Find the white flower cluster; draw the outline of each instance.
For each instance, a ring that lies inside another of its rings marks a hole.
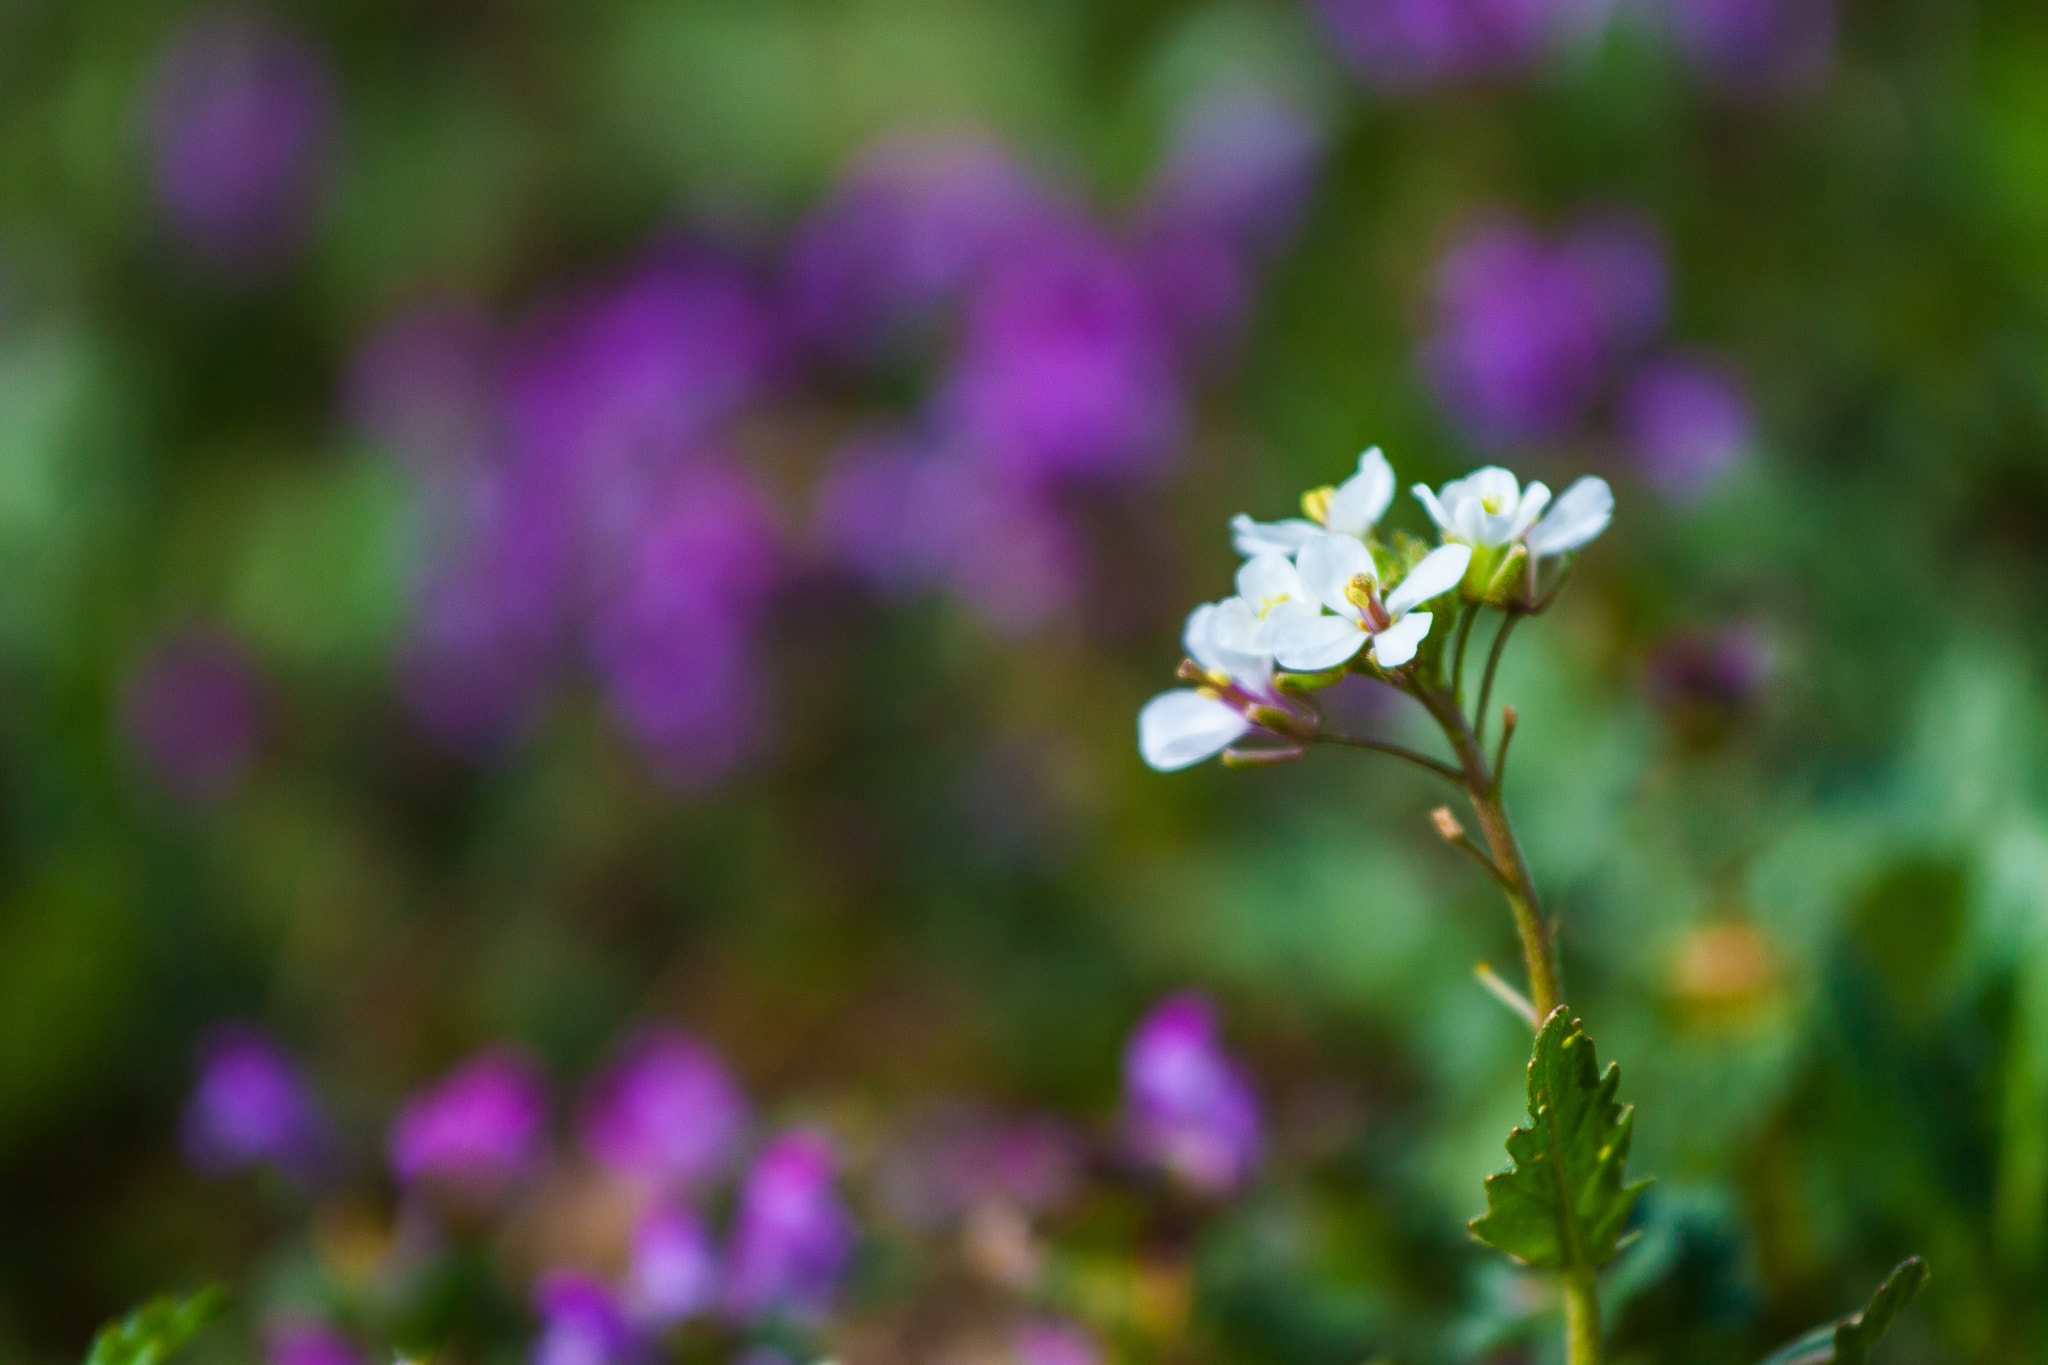
[[[1195,608],[1183,635],[1189,662],[1181,671],[1198,685],[1156,695],[1139,713],[1139,743],[1144,761],[1161,772],[1186,767],[1222,752],[1255,729],[1265,729],[1298,746],[1314,733],[1315,719],[1275,681],[1279,671],[1310,675],[1352,665],[1361,655],[1383,674],[1409,666],[1432,626],[1434,613],[1419,609],[1458,588],[1467,602],[1483,600],[1512,561],[1529,566],[1578,549],[1604,531],[1612,516],[1612,491],[1600,477],[1581,478],[1555,500],[1542,482],[1522,486],[1510,471],[1490,466],[1434,491],[1419,483],[1411,490],[1441,532],[1442,543],[1411,564],[1377,541],[1375,529],[1395,497],[1396,475],[1377,446],[1361,455],[1358,472],[1337,488],[1315,490],[1302,499],[1307,517],[1262,523],[1241,514],[1231,521],[1233,544],[1247,558],[1236,577],[1236,596]]]

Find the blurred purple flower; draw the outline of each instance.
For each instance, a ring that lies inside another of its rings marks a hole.
[[[962,340],[951,372],[937,398],[938,430],[970,457],[1022,488],[1069,483],[1125,483],[1157,475],[1173,460],[1183,423],[1182,399],[1168,336],[1146,295],[1141,279],[1117,247],[1092,231],[1079,226],[1044,234],[995,263],[972,290]]]
[[[542,1277],[536,1286],[534,1304],[542,1328],[531,1350],[531,1365],[623,1365],[642,1358],[647,1351],[609,1289],[595,1279],[575,1271],[553,1271]]]
[[[501,402],[496,335],[487,316],[473,300],[451,297],[422,302],[388,320],[357,352],[346,381],[345,403],[356,427],[395,456],[416,476],[436,481],[479,464],[497,446]]]
[[[1211,350],[1235,338],[1250,304],[1251,270],[1259,256],[1277,249],[1292,233],[1308,197],[1322,149],[1321,130],[1294,106],[1264,91],[1233,88],[1196,100],[1182,115],[1164,161],[1140,211],[1135,250],[1136,263],[1154,307],[1182,344],[1195,351]]]
[[[1663,0],[1666,22],[1681,53],[1700,73],[1734,91],[1760,95],[1815,86],[1825,79],[1832,60],[1836,23],[1834,0]]]
[[[1653,231],[1636,219],[1610,215],[1592,220],[1558,245],[1545,240],[1519,218],[1500,219],[1477,226],[1455,240],[1439,266],[1436,283],[1438,327],[1423,349],[1423,365],[1447,409],[1473,439],[1488,447],[1560,438],[1581,421],[1608,381],[1613,363],[1660,328],[1665,304],[1662,249]]]
[[[516,459],[546,481],[563,480],[591,554],[601,564],[635,537],[646,509],[679,469],[692,462],[711,434],[764,387],[778,358],[778,326],[761,291],[737,269],[708,257],[680,253],[654,256],[620,284],[542,313],[516,348],[510,387],[510,418]]]
[[[614,1174],[660,1187],[696,1188],[723,1175],[734,1161],[748,1122],[747,1100],[713,1052],[681,1032],[663,1029],[646,1032],[630,1042],[617,1062],[595,1083],[581,1113],[580,1134],[585,1151]]]
[[[901,595],[943,587],[967,603],[994,632],[1012,639],[1028,635],[1074,607],[1081,587],[1082,551],[1076,535],[1043,491],[1026,487],[951,452],[929,449],[905,436],[868,434],[854,438],[836,455],[821,481],[814,529],[829,550],[881,591]]]
[[[733,1314],[747,1321],[777,1314],[801,1320],[823,1317],[854,1248],[855,1228],[833,1187],[836,1159],[829,1141],[815,1133],[799,1130],[781,1135],[757,1158],[740,1191],[726,1284],[726,1305]]]
[[[414,617],[399,663],[401,689],[410,709],[431,734],[459,752],[480,757],[500,748],[534,720],[560,661],[575,584],[573,530],[560,493],[528,472],[490,464],[428,493],[429,560],[415,589]]]
[[[1103,1355],[1091,1336],[1076,1324],[1041,1319],[1026,1325],[1016,1334],[1013,1356],[1015,1365],[1101,1365]]]
[[[1127,1046],[1124,1061],[1126,1131],[1136,1153],[1204,1194],[1219,1196],[1233,1192],[1245,1182],[1260,1160],[1263,1144],[1261,1117],[1249,1083],[1218,1043],[1213,1006],[1204,998],[1189,992],[1164,999],[1139,1025]]]
[[[536,1068],[520,1053],[500,1046],[479,1054],[403,1106],[389,1129],[389,1156],[392,1169],[402,1183],[435,1182],[474,1197],[493,1197],[529,1171],[541,1157],[545,1134],[547,1096]]]
[[[230,1026],[215,1031],[202,1046],[198,1081],[182,1116],[181,1135],[185,1155],[196,1169],[218,1176],[255,1164],[268,1164],[296,1180],[312,1182],[328,1171],[335,1154],[334,1136],[308,1083],[289,1057],[269,1040],[245,1028]]]
[[[626,1301],[636,1321],[658,1330],[714,1307],[718,1292],[718,1264],[709,1233],[695,1211],[679,1203],[663,1202],[652,1206],[641,1218],[635,1230]]]
[[[1767,682],[1775,664],[1775,651],[1766,635],[1746,625],[1674,634],[1655,648],[1647,664],[1645,678],[1652,700],[1665,710],[1703,706],[1736,711],[1748,705]]]
[[[725,775],[759,746],[766,716],[750,640],[774,588],[780,555],[778,537],[765,499],[735,471],[708,465],[686,472],[665,491],[609,581],[600,585],[589,637],[589,652],[609,704],[665,778],[685,786],[702,786]]]
[[[1705,493],[1727,470],[1753,448],[1755,436],[1751,411],[1739,382],[1722,368],[1710,363],[1666,358],[1643,366],[1621,399],[1620,422],[1624,440],[1645,480],[1674,501],[1690,501]]]
[[[128,682],[121,700],[120,716],[127,740],[160,783],[191,802],[220,800],[234,789],[256,755],[263,707],[262,689],[249,660],[232,637],[216,629],[201,627],[184,631],[159,644],[145,657]]]
[[[1579,275],[1598,309],[1604,342],[1611,355],[1627,354],[1653,342],[1666,326],[1669,264],[1662,236],[1654,223],[1637,211],[1612,208],[1582,216],[1571,228],[1558,248],[1561,260]]]
[[[1558,0],[1318,0],[1317,6],[1344,59],[1368,83],[1388,93],[1400,94],[1448,83],[1506,78],[1523,74],[1538,66],[1552,51],[1577,8]]]
[[[1292,235],[1312,189],[1323,143],[1321,129],[1296,105],[1272,93],[1254,88],[1236,87],[1211,92],[1189,103],[1181,113],[1166,155],[1145,201],[1142,217],[1195,224],[1247,252],[1275,250]]]
[[[305,39],[253,10],[223,9],[201,14],[170,36],[156,62],[149,86],[148,108],[157,199],[172,228],[196,251],[220,265],[256,269],[274,265],[302,245],[321,209],[329,170],[335,102],[323,58]]]
[[[797,333],[840,360],[861,360],[891,349],[926,322],[939,305],[957,296],[998,251],[1036,232],[1055,210],[1029,176],[1001,149],[973,138],[888,139],[865,154],[850,170],[831,198],[798,229],[789,249],[784,275],[785,301]]]
[[[264,1334],[264,1365],[362,1365],[362,1355],[348,1338],[333,1327],[315,1320],[296,1317],[281,1317],[269,1324]]]

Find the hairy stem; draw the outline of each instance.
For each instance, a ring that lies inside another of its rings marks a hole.
[[[1530,999],[1540,1019],[1548,1016],[1561,1002],[1553,942],[1533,880],[1497,787],[1487,778],[1482,782],[1472,782],[1468,774],[1467,790],[1501,882],[1515,925],[1527,968]]]
[[[1599,1365],[1601,1357],[1601,1337],[1596,1275],[1592,1269],[1582,1268],[1567,1272],[1564,1282],[1567,1365]]]
[[[1442,726],[1460,761],[1459,779],[1471,803],[1513,917],[1528,973],[1529,996],[1540,1018],[1545,1017],[1561,1002],[1554,945],[1532,876],[1505,807],[1500,786],[1473,731],[1453,698],[1428,680],[1413,679],[1409,690]]]

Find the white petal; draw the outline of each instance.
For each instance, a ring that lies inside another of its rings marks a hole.
[[[1471,547],[1461,544],[1448,544],[1433,550],[1389,593],[1384,604],[1389,614],[1399,617],[1414,607],[1455,587],[1464,576],[1472,556]]]
[[[1215,666],[1248,691],[1261,696],[1270,690],[1272,667],[1271,653],[1264,640],[1264,623],[1255,609],[1241,598],[1234,597],[1218,604],[1212,627],[1213,646],[1218,662]]]
[[[1528,532],[1526,543],[1532,558],[1553,555],[1579,548],[1600,534],[1612,519],[1613,495],[1605,479],[1589,475],[1578,480],[1559,497],[1540,521]]]
[[[1158,694],[1141,709],[1138,720],[1140,752],[1146,764],[1159,771],[1172,771],[1195,764],[1223,750],[1253,727],[1237,710],[1220,700],[1187,688]]]
[[[1187,619],[1183,636],[1183,645],[1187,656],[1206,669],[1217,672],[1227,672],[1225,660],[1218,650],[1215,632],[1218,604],[1204,602],[1193,609]]]
[[[1387,629],[1373,636],[1373,659],[1382,668],[1391,669],[1399,667],[1412,659],[1420,643],[1427,635],[1433,620],[1432,613],[1412,612],[1400,618]]]
[[[1384,514],[1393,499],[1396,476],[1379,448],[1373,447],[1361,455],[1359,472],[1340,485],[1330,500],[1326,514],[1328,529],[1363,538]]]
[[[1377,573],[1371,553],[1361,541],[1349,535],[1330,531],[1303,546],[1298,562],[1300,576],[1309,593],[1324,605],[1355,621],[1361,616],[1360,609],[1348,599],[1345,591],[1355,576],[1364,575],[1377,583]]]
[[[1352,658],[1370,638],[1357,621],[1347,617],[1290,612],[1272,627],[1270,635],[1276,658],[1281,667],[1297,671],[1312,672],[1334,667]]]
[[[1321,532],[1321,528],[1311,521],[1299,518],[1263,523],[1255,521],[1246,514],[1237,514],[1230,522],[1234,547],[1247,557],[1270,553],[1292,556],[1306,540]]]
[[[1273,651],[1273,642],[1278,631],[1289,622],[1304,619],[1314,619],[1323,615],[1322,609],[1314,601],[1292,600],[1278,605],[1258,623],[1258,633],[1255,641],[1257,649],[1270,655]]]
[[[1537,519],[1551,500],[1551,492],[1541,481],[1530,483],[1523,491],[1520,503],[1517,509],[1509,537],[1510,541],[1520,537]]]
[[[1491,547],[1504,544],[1510,539],[1520,494],[1518,481],[1509,470],[1487,465],[1444,489],[1444,501],[1456,524],[1461,538],[1476,546]]]
[[[1303,598],[1307,595],[1301,578],[1294,563],[1284,555],[1268,553],[1256,556],[1245,563],[1235,576],[1238,596],[1246,601],[1261,615],[1281,601]]]
[[[1451,519],[1435,493],[1425,484],[1419,483],[1411,487],[1411,493],[1424,507],[1428,514],[1441,531],[1450,531],[1454,528]]]

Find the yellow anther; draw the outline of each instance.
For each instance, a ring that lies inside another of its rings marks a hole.
[[[1302,508],[1306,517],[1320,525],[1327,525],[1329,503],[1337,490],[1332,486],[1323,486],[1305,492],[1302,497]]]

